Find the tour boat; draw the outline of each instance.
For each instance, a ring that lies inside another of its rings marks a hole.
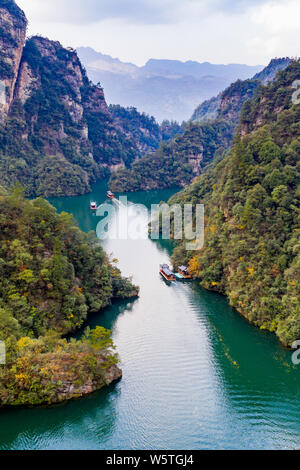
[[[90,206],[91,210],[97,210],[97,203],[95,202],[91,202]]]
[[[184,276],[179,273],[175,273],[175,276],[178,281],[183,281],[185,279]]]
[[[178,274],[183,277],[181,278],[187,279],[191,279],[191,276],[189,272],[187,267],[185,266],[179,266],[178,269]]]
[[[110,191],[107,192],[107,197],[111,199],[112,199],[116,196]]]
[[[173,272],[170,269],[169,265],[165,264],[161,265],[160,266],[160,274],[168,281],[175,281],[175,276]]]

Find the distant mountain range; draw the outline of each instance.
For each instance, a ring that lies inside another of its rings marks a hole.
[[[90,79],[95,83],[100,82],[104,89],[107,101],[111,104],[119,104],[123,106],[134,106],[140,111],[153,115],[159,121],[175,119],[179,121],[188,120],[199,103],[216,95],[238,79],[246,80],[262,70],[263,66],[251,66],[239,64],[217,65],[206,62],[200,63],[193,61],[182,62],[174,60],[162,60],[150,59],[142,68],[130,63],[125,63],[108,55],[101,54],[89,47],[81,47],[77,49],[79,57],[86,68]]]

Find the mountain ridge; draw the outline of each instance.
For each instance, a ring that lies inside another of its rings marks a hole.
[[[103,85],[108,101],[112,104],[119,104],[126,107],[132,106],[153,116],[159,121],[174,119],[180,121],[187,120],[198,102],[211,97],[226,88],[230,83],[238,78],[248,78],[261,70],[264,66],[251,66],[235,64],[223,65],[216,65],[205,62],[201,64],[195,61],[185,61],[150,59],[145,65],[140,67],[130,63],[124,63],[118,59],[96,52],[93,48],[77,48],[78,54],[86,68],[89,76],[94,83],[100,81]]]

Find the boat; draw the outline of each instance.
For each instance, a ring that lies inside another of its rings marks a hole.
[[[114,193],[110,192],[112,191],[107,191],[107,197],[111,199],[114,199],[115,197]]]
[[[93,201],[93,202],[90,203],[90,209],[93,210],[97,210],[97,203]]]
[[[165,264],[161,264],[163,265],[160,265],[160,273],[166,280],[172,282],[170,281],[175,281],[175,276],[173,272],[171,270],[169,266],[170,265]]]
[[[191,276],[187,267],[185,266],[179,266],[178,269],[178,274],[182,277],[180,278],[187,279],[191,279]]]
[[[181,281],[185,279],[183,275],[179,273],[175,273],[175,276],[178,281]]]

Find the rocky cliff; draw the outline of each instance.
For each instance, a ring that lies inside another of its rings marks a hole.
[[[292,100],[294,81],[300,77],[300,61],[294,61],[284,70],[279,73],[275,81],[258,87],[252,99],[244,106],[238,132],[231,150],[219,164],[209,169],[189,187],[171,199],[170,204],[205,203],[205,242],[203,250],[187,252],[184,242],[179,242],[173,256],[173,267],[188,263],[191,272],[195,278],[199,278],[202,286],[227,295],[231,304],[250,321],[260,328],[275,332],[283,344],[289,346],[300,337],[300,230],[300,107],[299,100]]]
[[[144,189],[148,190],[152,189],[184,186],[188,184],[206,168],[213,160],[218,150],[221,154],[229,147],[233,137],[233,132],[232,125],[223,120],[219,120],[212,126],[210,122],[206,122],[199,124],[189,123],[186,127],[183,135],[179,135],[168,142],[162,142],[158,150],[133,163],[130,169],[122,169],[112,174],[109,184],[112,190],[118,192],[138,191]]]
[[[0,121],[3,122],[5,120],[13,99],[15,86],[17,78],[23,49],[25,41],[26,33],[27,21],[23,12],[14,2],[7,0],[1,0],[0,3]]]
[[[98,179],[106,177],[112,169],[130,165],[140,155],[140,141],[127,133],[120,119],[116,120],[107,106],[102,87],[91,83],[75,51],[63,48],[60,43],[36,36],[29,39],[25,42],[27,21],[24,14],[17,6],[13,0],[0,0],[1,15],[0,28],[0,97],[0,175],[4,185],[8,187],[17,182],[21,183],[26,189],[27,194],[48,196],[82,194],[90,190],[90,184]],[[148,137],[152,138],[151,132],[155,132],[154,123]]]
[[[133,150],[136,146],[138,150],[138,156],[142,156],[149,152],[153,152],[157,149],[162,138],[162,132],[160,126],[153,117],[151,117],[144,113],[139,113],[136,108],[132,107],[125,108],[119,105],[110,105],[109,109],[114,119],[116,125],[120,132],[124,134],[132,144]]]
[[[240,133],[243,136],[256,131],[263,126],[275,122],[281,123],[285,122],[284,131],[283,135],[277,135],[276,139],[281,141],[289,134],[294,131],[297,136],[298,124],[298,120],[299,116],[295,112],[296,115],[289,114],[288,111],[293,103],[293,97],[296,93],[295,83],[299,81],[300,73],[300,68],[299,61],[290,63],[293,66],[283,70],[277,75],[277,79],[273,82],[268,83],[267,86],[260,86],[257,91],[254,98],[251,102],[245,104],[241,114]],[[294,105],[300,104],[296,96]],[[294,108],[299,112],[298,108]]]
[[[276,77],[277,73],[286,68],[291,63],[291,59],[287,58],[277,58],[271,60],[267,67],[255,75],[252,79],[242,80],[238,80],[232,84],[216,97],[214,97],[204,102],[196,108],[191,118],[191,122],[199,122],[221,118],[230,120],[236,125],[239,121],[242,108],[244,104],[247,100],[251,100],[257,87],[261,84],[266,84],[273,81]]]

